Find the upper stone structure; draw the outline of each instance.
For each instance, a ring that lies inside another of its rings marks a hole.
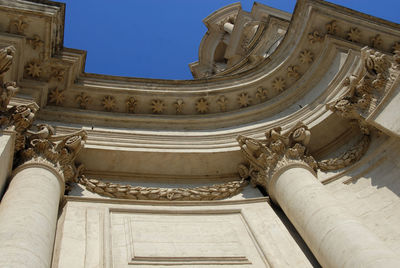
[[[31,110],[37,110],[37,120],[56,123],[57,134],[69,134],[84,129],[88,134],[87,145],[78,158],[90,172],[97,174],[107,171],[112,173],[144,175],[153,172],[148,167],[158,167],[157,173],[151,176],[207,178],[219,179],[237,176],[236,166],[242,162],[235,138],[239,135],[260,139],[266,129],[281,127],[284,133],[300,121],[306,123],[315,138],[309,144],[310,152],[325,170],[346,166],[341,158],[323,159],[342,145],[340,137],[363,136],[366,132],[365,124],[374,126],[386,133],[398,135],[397,122],[383,120],[382,114],[388,113],[393,105],[390,98],[398,82],[400,28],[395,24],[325,2],[308,0],[298,2],[293,15],[256,3],[250,12],[241,11],[240,4],[233,4],[216,11],[204,20],[208,30],[199,47],[199,61],[190,65],[196,79],[191,81],[176,81],[120,77],[84,73],[85,52],[63,47],[64,4],[47,1],[21,1],[0,1],[1,40],[5,58],[13,53],[14,65],[2,76],[4,81],[15,81],[20,90],[11,101],[11,105],[24,105]],[[360,158],[368,143],[366,136],[351,152],[353,162]],[[108,161],[108,151],[117,149],[121,158],[122,170]],[[128,159],[142,159],[147,165],[131,165]],[[356,111],[361,118],[341,116]],[[354,128],[348,123],[357,119],[359,128]],[[15,91],[10,86],[5,101]],[[190,167],[189,163],[202,163],[201,167]],[[165,154],[170,160],[169,164],[163,161]],[[216,159],[225,159],[221,166]],[[181,159],[180,152],[188,153]],[[380,88],[371,90],[371,84]],[[91,160],[96,153],[96,161]],[[34,102],[38,107],[31,107]]]

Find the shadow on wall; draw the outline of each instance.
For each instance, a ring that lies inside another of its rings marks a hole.
[[[303,252],[304,254],[312,265],[317,268],[321,267],[321,266],[301,237],[296,230],[284,213],[281,209],[272,203],[271,206],[276,214],[280,219],[285,226],[288,231]]]

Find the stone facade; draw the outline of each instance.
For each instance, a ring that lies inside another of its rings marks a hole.
[[[400,119],[398,113],[400,98],[400,27],[395,24],[319,0],[301,0],[292,15],[255,2],[251,12],[244,12],[238,3],[219,9],[203,20],[208,29],[201,42],[198,61],[189,65],[195,79],[190,81],[175,81],[120,77],[84,73],[85,51],[63,47],[65,4],[49,1],[6,1],[0,1],[0,147],[0,267],[215,267],[221,265],[227,267],[400,267],[400,198],[400,157]]]

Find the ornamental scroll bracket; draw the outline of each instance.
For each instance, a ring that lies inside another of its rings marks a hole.
[[[388,56],[380,52],[368,47],[361,48],[361,57],[362,67],[358,75],[351,75],[345,79],[343,86],[346,93],[336,101],[327,104],[327,109],[337,113],[340,116],[345,118],[359,121],[363,121],[374,111],[381,100],[385,92],[393,83],[392,70],[397,67],[393,64],[392,64]]]

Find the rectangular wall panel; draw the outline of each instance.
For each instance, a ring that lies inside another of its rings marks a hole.
[[[153,212],[130,211],[122,212],[111,212],[111,236],[112,258],[114,267],[123,267],[131,265],[183,265],[195,265],[199,267],[213,265],[225,265],[245,267],[267,267],[266,260],[259,253],[258,245],[248,231],[248,227],[243,220],[240,211],[217,211],[212,213],[208,211],[195,210],[177,213],[173,211]]]

